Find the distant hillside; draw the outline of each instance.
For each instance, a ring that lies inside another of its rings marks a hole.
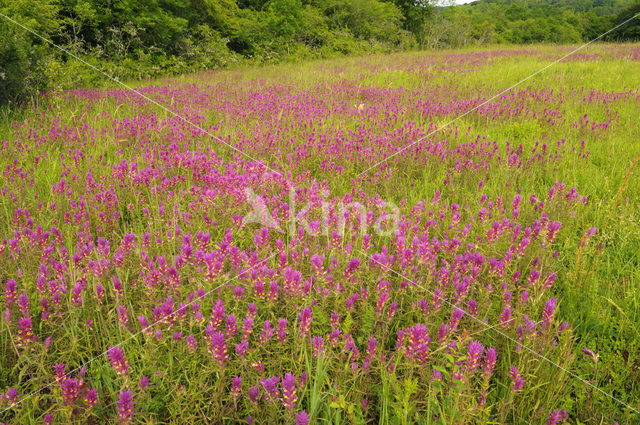
[[[498,7],[509,10],[509,14],[519,16],[530,15],[548,16],[549,12],[560,10],[567,10],[584,13],[591,12],[597,16],[617,14],[625,8],[633,4],[635,1],[627,0],[480,0],[463,5],[457,6],[457,8],[463,9],[467,8],[481,10],[486,10],[482,8]]]
[[[479,0],[469,4],[440,8],[440,36],[435,28],[432,32],[436,39],[433,47],[440,45],[462,45],[472,43],[534,43],[538,42],[571,43],[590,40],[606,32],[618,23],[640,11],[640,1],[636,0]],[[633,39],[638,36],[640,24],[635,20],[608,37],[610,39]]]

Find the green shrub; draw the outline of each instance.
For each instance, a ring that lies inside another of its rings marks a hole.
[[[3,18],[0,22],[0,105],[12,102],[21,102],[47,88],[49,84],[47,68],[55,66],[56,62],[55,56],[49,46],[39,38],[19,27],[15,24]],[[0,0],[0,11],[20,23],[47,37],[56,32],[59,27],[55,17],[57,10],[52,1],[44,0],[35,2],[26,0]]]

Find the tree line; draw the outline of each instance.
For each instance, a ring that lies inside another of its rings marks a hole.
[[[446,30],[436,31],[442,37],[432,40],[432,47],[443,46],[449,47],[469,44],[498,43],[524,44],[531,43],[577,43],[592,40],[601,35],[640,12],[640,1],[626,0],[482,0],[444,10],[440,21],[434,25],[446,26]],[[636,19],[604,37],[606,41],[627,41],[640,39],[640,19]]]
[[[584,40],[605,31],[625,16],[640,10],[640,2],[631,7],[626,0],[481,0],[468,5],[449,7],[435,4],[436,0],[36,0],[0,0],[0,12],[120,79],[136,79],[226,67],[244,63],[264,63],[427,48],[453,47],[468,44],[498,43],[573,42]],[[0,104],[22,101],[44,90],[96,84],[102,77],[37,37],[0,16]],[[617,38],[640,39],[640,26],[635,25],[615,34]]]

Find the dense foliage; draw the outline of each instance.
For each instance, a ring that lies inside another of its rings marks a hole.
[[[575,43],[594,39],[640,11],[640,2],[634,6],[632,1],[624,0],[480,0],[469,4],[448,8],[442,14],[452,25],[448,25],[449,31],[442,32],[446,45],[460,45],[472,42],[491,43],[513,43],[517,44],[542,42],[549,43]],[[610,34],[606,39],[611,40],[629,40],[638,39],[640,22],[631,22],[623,28]]]
[[[224,67],[246,63],[264,63],[423,48],[434,48],[489,43],[577,42],[595,37],[640,10],[640,6],[630,6],[634,0],[482,0],[463,6],[441,7],[449,1],[424,0],[124,0],[0,0],[0,12],[120,79],[135,79]],[[41,90],[93,85],[104,78],[31,33],[0,16],[0,105],[33,97]],[[634,22],[611,35],[611,39],[638,39],[640,32],[638,23]]]

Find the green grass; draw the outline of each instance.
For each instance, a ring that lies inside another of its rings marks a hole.
[[[608,45],[589,46],[584,52],[598,52],[603,56],[595,61],[559,63],[523,83],[510,94],[529,87],[562,95],[563,100],[545,103],[528,96],[523,103],[540,114],[545,107],[557,108],[563,117],[554,124],[527,116],[491,118],[473,111],[431,137],[455,147],[470,143],[479,136],[496,143],[500,152],[522,145],[525,155],[538,143],[546,142],[551,153],[559,140],[564,139],[563,156],[542,166],[516,168],[500,167],[451,175],[451,185],[442,185],[457,158],[423,165],[403,156],[388,161],[393,178],[370,182],[363,180],[360,187],[367,193],[411,206],[422,200],[429,200],[438,188],[449,202],[476,206],[479,181],[490,200],[502,195],[507,204],[521,188],[524,203],[532,192],[543,198],[556,181],[561,181],[589,198],[573,218],[568,210],[557,244],[560,273],[552,291],[559,301],[559,316],[573,327],[572,371],[595,386],[634,407],[640,408],[640,168],[640,74],[637,62],[613,57]],[[191,84],[220,86],[229,91],[239,90],[241,101],[248,93],[277,85],[301,96],[338,83],[358,87],[357,94],[335,92],[320,101],[370,105],[361,95],[365,88],[404,89],[398,100],[402,107],[414,105],[416,93],[430,89],[444,101],[453,93],[462,99],[487,97],[522,80],[568,51],[570,47],[536,46],[536,54],[492,58],[479,67],[460,64],[461,71],[452,71],[440,60],[442,55],[478,53],[467,50],[435,53],[423,67],[424,52],[228,70],[155,81],[131,82],[134,86]],[[0,123],[0,140],[26,139],[24,131],[17,135],[13,122],[29,120],[34,127],[46,131],[58,119],[60,127],[76,128],[80,139],[96,158],[92,172],[107,175],[121,159],[129,141],[109,143],[116,133],[108,117],[123,119],[151,109],[159,120],[171,118],[169,113],[153,106],[139,107],[105,98],[89,106],[84,100],[54,97],[36,107],[2,112]],[[371,164],[363,160],[337,159],[345,171],[339,176],[321,169],[322,155],[306,157],[294,164],[285,155],[304,145],[303,131],[296,126],[295,111],[267,117],[252,115],[242,118],[213,109],[203,109],[207,124],[221,125],[214,133],[233,140],[280,131],[278,138],[301,137],[278,151],[249,153],[296,175],[309,169],[311,177],[303,183],[325,180],[334,195],[350,191],[352,180]],[[189,412],[184,406],[197,405],[213,416],[216,407],[206,401],[222,391],[220,378],[181,357],[183,352],[170,350],[164,358],[155,358],[143,349],[137,363],[149,376],[158,368],[166,372],[145,407],[158,416],[197,422],[203,412]],[[356,402],[359,387],[343,394],[328,384],[329,365],[311,358],[308,351],[301,350],[301,361],[281,360],[308,372],[310,390],[301,396],[317,423],[357,423],[364,413]],[[71,208],[66,197],[50,193],[63,170],[59,155],[69,156],[68,145],[49,143],[44,149],[48,155],[33,172],[34,184],[19,192],[36,222],[50,225],[64,220],[62,211]],[[567,376],[561,402],[571,413],[571,424],[637,423],[640,419],[618,402]],[[161,202],[148,187],[137,194],[123,190],[120,195],[121,210],[132,203],[131,218],[109,231],[116,239],[128,231],[165,233],[169,228],[158,213]],[[414,423],[416,406],[408,397],[416,383],[409,380],[399,381],[391,373],[385,380],[371,384],[376,389],[379,423]],[[95,353],[94,341],[79,331],[83,317],[70,315],[62,333],[72,337],[66,342],[53,342],[57,350],[67,353]],[[522,408],[534,416],[540,407],[555,403],[556,394],[544,390],[561,372],[549,364],[535,363],[540,390],[535,393],[536,402],[523,402]],[[438,388],[429,388],[423,411],[440,412],[441,424],[457,424],[458,400],[439,398]],[[394,124],[396,129],[411,121],[425,132],[431,122],[442,125],[458,117],[459,113],[425,116],[409,109]],[[358,129],[364,119],[354,115],[330,114],[315,130],[337,132]],[[634,90],[635,96],[606,103],[585,101],[571,90],[582,88],[610,93]],[[104,345],[126,336],[108,320],[114,311],[102,311],[94,319]],[[590,120],[606,121],[607,110],[621,117],[607,131],[574,128],[573,124],[586,114]],[[188,145],[200,149],[210,148],[227,160],[234,156],[228,149],[205,135],[188,139]],[[115,394],[118,384],[113,381],[107,360],[101,359],[94,374],[103,378],[100,390]],[[13,203],[4,195],[0,231],[3,239],[10,236]],[[526,418],[519,418],[518,405],[514,404],[497,415],[503,423],[526,423]],[[583,232],[593,226],[598,227],[598,234],[586,249],[578,248]],[[20,166],[28,168],[42,152],[35,150],[20,156]],[[141,193],[153,208],[148,222],[138,205]],[[515,347],[488,329],[482,335],[499,345]],[[92,139],[79,129],[83,124],[106,131]],[[3,330],[0,356],[9,359],[9,339]],[[0,388],[12,385],[13,370],[0,374]],[[35,196],[45,204],[58,203],[56,212],[36,208]],[[581,353],[585,347],[600,355],[597,364]],[[29,278],[35,279],[38,262],[24,266]],[[190,210],[188,199],[179,197],[174,202],[184,211]],[[249,242],[253,233],[242,230],[239,236]],[[497,389],[502,398],[509,397],[509,387]],[[37,416],[24,417],[24,423],[37,423]],[[0,180],[2,188],[12,184],[5,175]],[[588,158],[579,156],[583,139]],[[152,140],[163,140],[167,134],[153,134]],[[232,417],[214,416],[220,421],[233,422]],[[220,213],[224,209],[217,203],[211,210]],[[17,270],[7,268],[6,276],[13,276]],[[71,241],[74,229],[65,229]],[[460,134],[456,140],[453,135],[456,125]],[[76,363],[86,356],[75,354]],[[180,174],[174,168],[166,176]],[[25,369],[41,367],[36,362]],[[506,365],[499,373],[506,377]],[[11,368],[5,359],[2,368]],[[26,403],[35,409],[35,400]],[[407,70],[405,64],[418,64]],[[535,419],[544,422],[542,414]]]

